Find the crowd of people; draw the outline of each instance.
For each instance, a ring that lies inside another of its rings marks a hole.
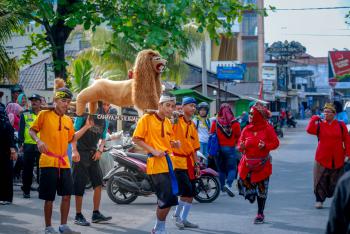
[[[233,198],[236,184],[239,194],[251,203],[257,202],[257,213],[254,219],[255,224],[265,223],[264,211],[268,193],[270,177],[272,173],[272,162],[270,152],[279,147],[279,141],[274,129],[269,122],[272,113],[260,102],[251,103],[247,112],[243,112],[240,118],[236,118],[229,104],[222,103],[216,117],[210,117],[209,104],[204,102],[198,103],[193,97],[184,97],[181,103],[176,103],[176,97],[168,93],[162,93],[157,112],[144,114],[137,123],[132,140],[148,154],[147,165],[147,173],[150,177],[157,196],[156,221],[151,233],[158,234],[166,232],[166,219],[172,207],[175,206],[173,217],[176,225],[179,229],[198,228],[199,224],[192,223],[188,218],[195,193],[195,180],[200,177],[198,150],[207,158],[207,165],[218,171],[221,191]],[[18,158],[18,153],[23,153],[22,189],[24,198],[31,198],[34,164],[38,166],[39,199],[44,200],[45,233],[80,233],[74,231],[67,225],[71,195],[75,196],[75,224],[85,226],[91,225],[84,216],[82,208],[85,186],[90,180],[93,188],[93,208],[91,218],[92,223],[109,221],[113,218],[103,215],[100,211],[103,177],[99,163],[106,141],[107,132],[117,128],[106,120],[97,120],[90,117],[77,117],[74,121],[66,114],[73,96],[68,88],[60,88],[54,92],[54,108],[41,110],[45,100],[37,93],[27,98],[25,94],[14,89],[12,102],[0,105],[0,133],[0,182],[2,186],[0,193],[0,201],[3,206],[13,203],[13,187],[14,163]],[[349,180],[347,175],[340,179],[343,174],[344,162],[350,154],[350,135],[335,104],[326,104],[322,116],[312,116],[306,132],[317,136],[319,140],[315,158],[314,177],[315,208],[322,208],[324,200],[335,195],[327,228],[327,233],[338,233],[340,227],[345,231],[349,224],[349,215],[345,213],[344,203],[349,205],[349,194],[346,184]],[[61,204],[61,219],[58,231],[52,226],[51,219],[56,194],[62,197]],[[115,114],[108,104],[100,102],[98,109],[99,114]],[[281,118],[287,120],[289,113],[284,113]],[[341,211],[345,214],[346,220],[338,215]],[[174,118],[174,110],[179,114]]]

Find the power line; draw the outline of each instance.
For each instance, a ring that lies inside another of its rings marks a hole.
[[[344,9],[350,9],[350,6],[340,6],[338,7],[318,7],[302,8],[282,8],[268,9],[266,10],[279,11],[295,11],[312,10],[327,10]]]
[[[283,35],[292,35],[307,36],[333,36],[338,37],[336,36],[343,37],[350,37],[350,35],[340,34],[303,34],[299,33],[301,34],[286,33]]]

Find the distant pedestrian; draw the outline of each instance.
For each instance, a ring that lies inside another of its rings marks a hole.
[[[327,226],[326,234],[350,234],[350,172],[347,172],[340,178],[335,190],[334,198],[330,209],[329,218]]]
[[[242,153],[242,157],[239,164],[238,170],[239,176],[238,185],[239,193],[252,203],[257,199],[258,207],[257,215],[254,221],[255,224],[263,223],[265,218],[264,211],[268,190],[269,180],[272,170],[270,151],[276,149],[280,144],[273,127],[266,121],[270,115],[270,113],[263,105],[255,105],[250,109],[249,116],[249,124],[244,129],[239,139],[238,144],[239,149]]]
[[[197,105],[198,114],[193,120],[194,123],[198,132],[198,135],[200,143],[200,151],[207,159],[208,157],[208,142],[211,124],[211,122],[209,116],[209,104],[205,102],[202,102]]]
[[[306,129],[309,134],[316,135],[318,139],[318,145],[316,150],[314,172],[314,191],[316,199],[315,208],[321,209],[326,198],[332,197],[334,192],[335,187],[338,180],[343,173],[345,155],[350,156],[350,138],[346,126],[343,121],[339,121],[335,119],[336,111],[335,106],[331,103],[326,103],[323,111],[324,115],[324,119],[321,119],[319,116],[313,115]]]
[[[217,133],[220,148],[219,153],[215,158],[216,165],[219,173],[219,178],[221,186],[221,190],[229,195],[229,196],[234,197],[232,186],[236,176],[237,168],[237,160],[236,145],[241,133],[240,126],[238,122],[235,118],[231,108],[229,104],[223,103],[220,107],[217,118],[212,122],[210,133]]]
[[[14,134],[14,130],[9,121],[7,114],[5,110],[5,106],[1,103],[0,104],[0,163],[0,182],[1,186],[0,193],[0,205],[7,205],[12,203],[13,199],[13,161],[17,159],[16,147],[15,142]]]
[[[341,102],[337,101],[334,101],[333,103],[335,107],[336,111],[336,114],[335,119],[339,120],[337,121],[342,121],[346,124],[348,124],[348,117],[347,113],[343,110],[343,106]]]
[[[15,130],[17,133],[19,129],[20,115],[23,110],[23,109],[19,104],[15,103],[9,103],[6,107],[6,109],[7,115],[12,126]]]
[[[20,105],[23,109],[23,110],[27,110],[28,108],[29,107],[27,98],[25,94],[23,93],[21,93],[18,97],[16,103]]]
[[[32,182],[34,165],[37,164],[37,175],[39,178],[39,161],[40,153],[37,147],[37,144],[29,134],[29,130],[36,118],[40,111],[41,105],[41,96],[37,94],[33,94],[29,99],[31,102],[31,108],[23,112],[20,117],[20,125],[18,135],[18,141],[20,148],[23,153],[23,172],[22,179],[23,185],[21,188],[23,192],[23,198],[30,198],[30,193]],[[39,182],[39,180],[36,181]]]

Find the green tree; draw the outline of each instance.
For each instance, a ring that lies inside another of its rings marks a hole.
[[[200,34],[206,29],[211,39],[218,41],[217,29],[221,28],[231,35],[231,28],[236,19],[240,20],[243,11],[255,9],[253,5],[244,5],[240,0],[213,0],[209,1],[197,0],[114,0],[107,1],[103,0],[9,0],[0,0],[5,7],[6,11],[16,14],[21,22],[26,22],[34,21],[45,28],[46,32],[41,34],[31,34],[32,46],[28,47],[22,61],[27,63],[35,53],[35,48],[47,52],[51,52],[55,66],[55,75],[65,78],[66,74],[65,65],[64,45],[73,29],[78,25],[83,25],[85,29],[93,28],[104,22],[114,31],[114,37],[124,41],[138,51],[147,48],[157,49],[167,59],[177,53],[182,56],[187,56],[186,51],[190,43],[190,38],[186,36],[183,27],[190,23],[194,23],[198,26],[197,30]],[[112,48],[114,44],[110,44],[108,49]]]
[[[3,45],[5,44],[7,40],[11,38],[12,32],[21,29],[21,22],[18,21],[17,17],[14,13],[4,10],[4,5],[0,1],[0,80],[4,81],[6,79],[11,83],[15,83],[18,79],[18,72],[19,70],[18,65],[15,59],[9,57]]]
[[[89,86],[89,84],[93,70],[93,67],[90,61],[82,58],[83,59],[77,59],[73,61],[71,65],[69,70],[68,70],[71,76],[70,80],[72,85],[72,89],[73,91],[78,93]]]
[[[103,78],[115,80],[124,80],[127,76],[128,70],[132,68],[133,64],[138,52],[133,46],[128,43],[122,38],[114,36],[112,31],[102,27],[97,27],[95,31],[84,31],[81,29],[73,31],[71,38],[78,34],[82,34],[85,40],[89,41],[91,47],[84,50],[77,55],[76,59],[85,59],[91,61],[93,68],[92,78]],[[175,51],[168,59],[167,69],[165,73],[166,80],[177,82],[175,83],[180,83],[188,70],[186,65],[181,61],[185,58]],[[190,42],[185,52],[187,55],[200,45],[203,40],[203,34],[197,32],[197,28],[193,25],[188,25],[184,27],[185,35],[190,38]],[[72,65],[67,68],[70,70]]]

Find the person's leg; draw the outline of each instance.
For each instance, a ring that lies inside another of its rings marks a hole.
[[[95,211],[99,211],[100,204],[101,198],[102,186],[99,186],[94,189],[93,200],[93,208],[94,206],[93,210]]]
[[[44,204],[44,211],[45,221],[45,225],[46,227],[50,227],[52,225],[51,222],[53,206],[53,201],[45,201]]]
[[[93,202],[93,209],[92,222],[94,223],[105,222],[110,220],[113,218],[110,216],[105,216],[99,211],[102,191],[102,186],[103,180],[102,171],[100,167],[100,165],[98,161],[93,161],[89,163],[91,163],[88,171],[90,180],[94,189]]]
[[[70,200],[71,196],[62,196],[61,204],[60,208],[61,216],[61,225],[67,224],[67,221],[70,208]]]
[[[23,174],[22,178],[23,184],[22,188],[24,195],[25,198],[29,198],[30,191],[32,183],[33,173],[34,166],[35,160],[35,154],[32,152],[24,152],[23,159]]]
[[[219,179],[221,191],[223,191],[224,185],[225,185],[226,173],[223,166],[225,162],[224,159],[224,154],[221,147],[219,154],[215,157],[214,158],[217,169],[219,175]]]
[[[257,198],[258,208],[258,214],[264,215],[262,214],[264,214],[264,210],[266,201],[266,198],[263,198],[258,196]]]
[[[170,210],[171,206],[174,206],[178,205],[178,201],[177,196],[172,193],[171,181],[169,173],[160,173],[162,174],[157,174],[151,175],[152,184],[153,184],[155,192],[157,196],[158,202],[157,200],[158,206],[156,212],[156,217],[157,217],[155,225],[153,229],[153,231],[164,231],[165,229],[165,224],[166,218]]]
[[[12,203],[13,199],[13,161],[9,159],[9,156],[5,155],[0,155],[0,157],[4,157],[0,159],[0,182],[1,186],[0,195],[0,201],[3,201]],[[2,153],[1,151],[0,154]]]
[[[76,214],[81,214],[82,212],[82,206],[83,200],[83,196],[81,196],[75,195],[76,209]]]
[[[227,161],[226,165],[227,175],[227,185],[231,188],[236,175],[237,169],[237,156],[234,147],[230,147],[230,149],[227,153]]]
[[[165,226],[166,218],[171,208],[172,207],[162,208],[157,207],[156,214],[157,219],[154,228],[154,230],[165,230]]]

